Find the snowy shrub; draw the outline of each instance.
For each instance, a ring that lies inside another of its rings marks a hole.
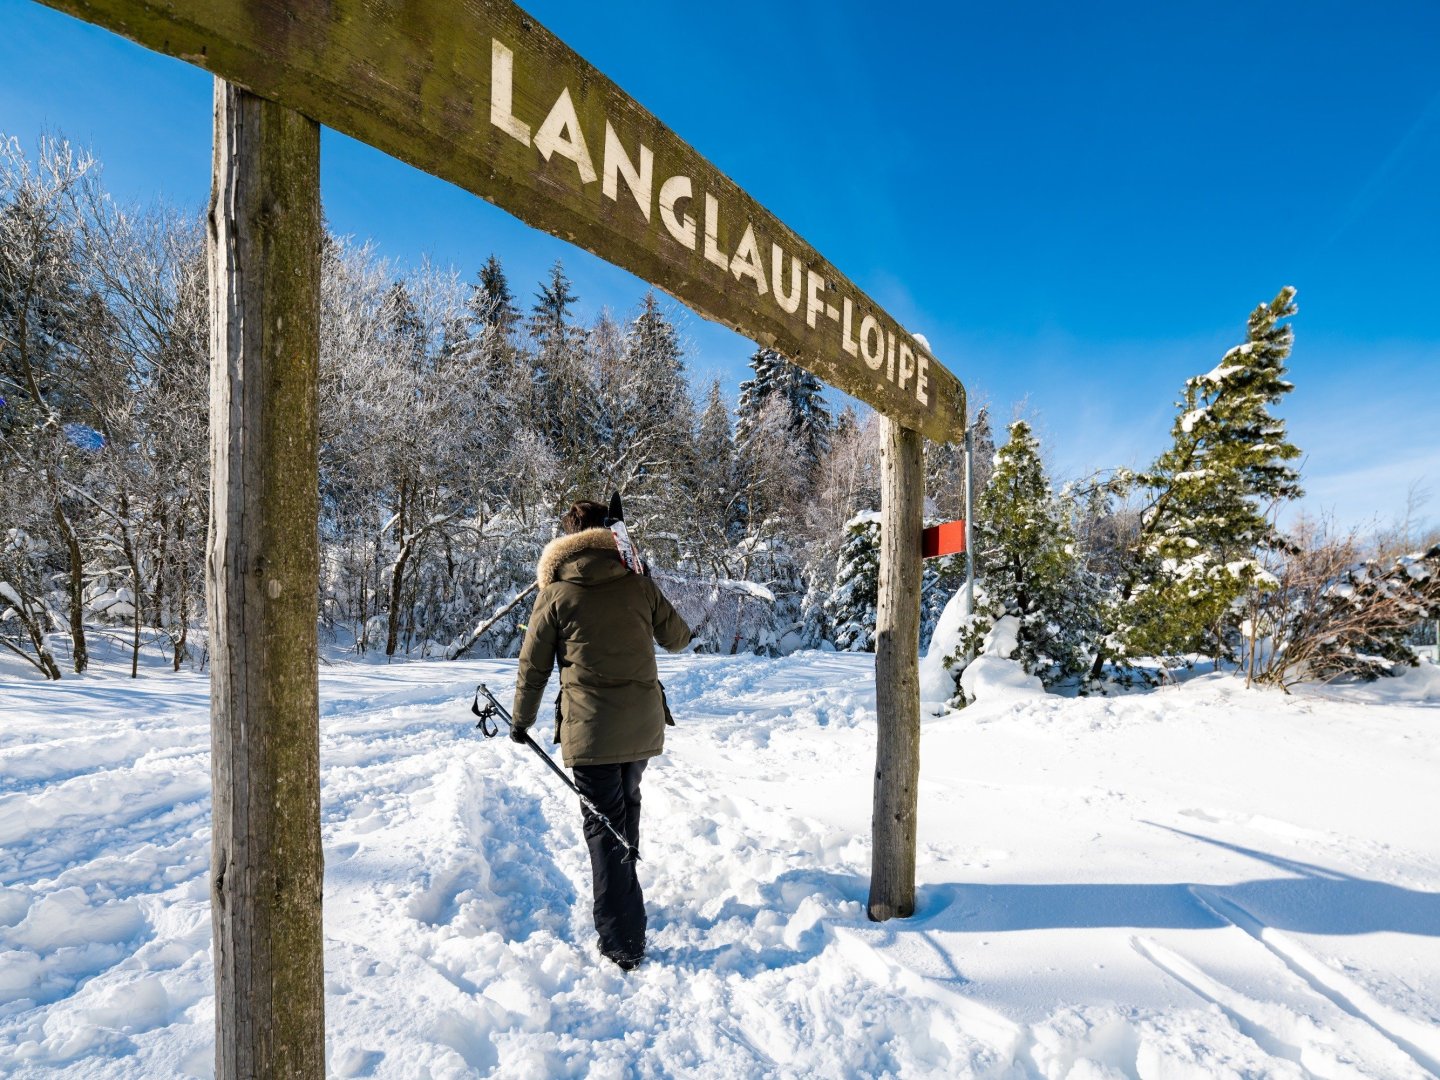
[[[1440,617],[1440,546],[1389,560],[1361,559],[1356,534],[1335,536],[1325,527],[1302,521],[1282,553],[1276,555],[1268,588],[1254,591],[1243,608],[1240,646],[1248,680],[1287,688],[1297,683],[1351,676],[1367,679],[1396,674],[1417,662],[1406,642],[1418,622]]]

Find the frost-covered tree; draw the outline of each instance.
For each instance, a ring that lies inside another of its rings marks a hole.
[[[1253,551],[1274,541],[1273,505],[1301,495],[1298,474],[1291,464],[1301,453],[1287,438],[1285,422],[1270,411],[1294,386],[1283,377],[1293,343],[1294,288],[1286,286],[1271,302],[1259,304],[1249,317],[1246,340],[1228,351],[1215,369],[1187,381],[1172,432],[1172,444],[1149,469],[1134,480],[1147,499],[1107,616],[1108,630],[1091,670],[1098,677],[1106,660],[1151,655],[1176,655],[1205,650],[1226,654],[1226,625],[1235,604],[1261,572]]]
[[[83,489],[84,451],[75,445],[76,424],[89,428],[90,411],[76,378],[86,370],[77,330],[86,321],[88,308],[77,207],[91,200],[90,190],[98,184],[98,164],[62,139],[42,138],[33,162],[13,139],[0,142],[0,399],[0,438],[4,438],[0,477],[8,491],[23,478],[35,480],[32,489],[42,502],[32,504],[40,516],[18,525],[28,538],[16,551],[43,552],[65,582],[65,608],[75,671],[83,672],[89,662],[85,629],[85,555],[82,550],[83,500],[75,492]]]
[[[698,570],[713,575],[721,574],[732,537],[731,530],[736,518],[737,497],[735,451],[731,432],[729,407],[718,378],[712,380],[705,394],[696,430],[693,469],[681,482],[691,510],[683,519],[690,544],[688,561]]]
[[[935,443],[926,439],[924,449],[927,507],[937,521],[962,520],[965,512],[965,466],[963,441],[952,443]],[[973,489],[976,496],[986,488],[994,462],[995,446],[988,408],[976,409],[973,422]]]
[[[107,605],[106,622],[130,607],[131,675],[137,675],[143,628],[168,645],[176,671],[188,659],[190,626],[203,608],[203,541],[208,521],[208,409],[209,387],[208,289],[204,258],[204,227],[197,213],[161,206],[123,211],[106,199],[94,198],[81,215],[81,231],[93,293],[92,314],[81,324],[89,358],[87,384],[98,444],[92,456],[92,474],[100,482],[88,505],[106,525],[96,533],[99,557],[109,564],[88,584],[89,606],[97,612],[103,599],[117,599],[118,578],[128,578],[128,600]]]
[[[747,421],[745,438],[741,440],[737,433],[736,452],[741,518],[745,534],[765,537],[794,530],[796,508],[801,505],[806,485],[805,463],[794,451],[790,424],[791,415],[786,402],[775,396],[759,407],[759,411]]]
[[[47,635],[53,625],[63,620],[63,613],[53,605],[47,586],[49,554],[46,538],[32,534],[28,526],[43,514],[47,498],[35,476],[0,469],[0,478],[5,482],[6,496],[0,503],[0,645],[28,661],[49,679],[60,680],[61,670],[47,641]]]
[[[977,501],[973,532],[977,575],[985,584],[985,593],[993,607],[1018,618],[1016,660],[1049,686],[1085,671],[1090,661],[1098,615],[1096,594],[1084,574],[1071,527],[1069,508],[1053,491],[1044,471],[1039,445],[1025,421],[1010,424],[1008,441],[996,454],[989,482]]]
[[[336,246],[322,281],[321,432],[322,551],[332,594],[324,607],[354,623],[357,650],[382,643],[387,654],[452,638],[474,621],[475,568],[488,522],[481,508],[497,491],[473,464],[477,453],[498,464],[512,435],[503,419],[476,427],[481,391],[466,353],[446,336],[462,313],[465,296],[453,273],[426,266],[399,276],[367,250]]]
[[[805,594],[801,604],[802,635],[806,646],[814,646],[831,637],[831,622],[825,607],[834,589],[841,548],[847,537],[847,524],[859,513],[879,506],[879,427],[877,417],[867,409],[863,415],[847,406],[837,419],[828,450],[813,474],[799,527]]]
[[[750,358],[754,377],[742,383],[736,408],[737,530],[741,538],[734,547],[735,576],[764,584],[776,598],[773,617],[782,635],[801,634],[808,617],[802,613],[807,593],[805,539],[806,509],[819,463],[829,447],[830,419],[818,380],[770,349],[761,348]]]
[[[594,499],[614,490],[622,491],[636,540],[653,551],[661,544],[663,557],[672,562],[679,558],[683,523],[691,511],[682,495],[685,480],[695,467],[695,417],[678,332],[651,291],[623,332],[603,316],[592,333],[593,377],[597,404],[596,457],[602,466]]]

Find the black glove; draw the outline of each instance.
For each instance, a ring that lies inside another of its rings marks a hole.
[[[520,744],[525,744],[528,740],[527,729],[512,724],[509,735],[511,741]]]

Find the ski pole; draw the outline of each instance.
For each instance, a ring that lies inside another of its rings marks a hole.
[[[522,739],[576,795],[584,808],[600,821],[622,846],[626,852],[625,861],[634,862],[640,859],[638,852],[608,818],[578,788],[548,753],[525,731]],[[486,738],[494,737],[500,729],[493,723],[496,717],[502,720],[510,730],[514,730],[513,718],[484,683],[477,685],[472,711],[479,719],[476,726]],[[482,707],[480,702],[482,693],[489,703]]]

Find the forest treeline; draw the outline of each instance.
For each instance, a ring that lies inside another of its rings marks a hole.
[[[777,654],[804,647],[873,649],[878,491],[877,420],[848,407],[833,415],[818,380],[767,349],[757,349],[733,410],[720,383],[693,384],[676,324],[652,292],[627,313],[579,321],[578,300],[560,262],[526,297],[493,254],[471,279],[437,265],[395,266],[362,242],[327,235],[322,256],[320,525],[322,631],[335,645],[390,655],[514,655],[529,604],[508,605],[533,579],[535,560],[570,501],[623,492],[632,531],[656,573],[711,651]],[[124,636],[136,672],[142,649],[163,649],[173,666],[204,663],[204,556],[208,514],[208,326],[203,221],[195,212],[161,205],[122,209],[105,194],[96,162],[60,139],[45,139],[31,155],[9,140],[0,154],[0,643],[52,677],[86,669],[89,638]],[[1252,312],[1244,340],[1184,389],[1168,450],[1144,473],[1119,471],[1054,489],[1029,425],[1016,421],[998,451],[983,416],[978,425],[976,541],[981,597],[952,659],[956,673],[1004,613],[1018,619],[1018,659],[1049,684],[1123,676],[1142,657],[1218,656],[1277,684],[1345,672],[1376,674],[1407,658],[1403,640],[1421,618],[1436,616],[1440,552],[1375,551],[1364,538],[1303,521],[1282,534],[1275,511],[1300,493],[1296,450],[1271,410],[1287,394],[1293,289]],[[957,446],[926,445],[927,514],[940,521],[962,516],[964,466]],[[964,575],[958,558],[928,562],[921,599],[926,639]]]

